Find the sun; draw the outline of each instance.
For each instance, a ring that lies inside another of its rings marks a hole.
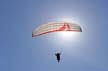
[[[55,41],[56,44],[61,46],[65,46],[77,43],[79,40],[79,38],[80,32],[70,31],[58,31],[60,32],[56,32],[54,41]],[[79,24],[79,22],[72,18],[68,17],[69,18],[63,17],[62,18],[58,18],[57,21],[62,22],[66,22]]]
[[[78,32],[65,31],[62,31],[58,33],[59,38],[62,40],[67,41],[75,39],[73,40],[75,40],[78,34]]]

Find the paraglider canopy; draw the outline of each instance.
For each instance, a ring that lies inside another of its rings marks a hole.
[[[40,36],[41,35],[53,32],[67,31],[74,32],[82,32],[82,31],[81,27],[77,24],[69,22],[51,22],[40,26],[33,30],[32,35],[32,37]]]

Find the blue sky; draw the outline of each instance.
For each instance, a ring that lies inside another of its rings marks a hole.
[[[106,0],[0,0],[0,34],[1,32],[0,39],[0,71],[108,71],[108,50],[108,33],[107,29],[108,25],[108,1]],[[60,19],[64,19],[66,18],[70,18],[75,21],[77,21],[79,25],[81,25],[83,32],[79,34],[79,39],[77,39],[77,42],[74,42],[75,39],[69,42],[70,43],[60,44],[59,46],[59,42],[65,42],[67,41],[58,40],[55,36],[57,35],[53,34],[49,34],[41,36],[36,38],[32,38],[32,33],[33,29],[39,26],[48,22],[57,21]],[[59,49],[62,53],[61,58],[61,62],[57,63],[56,59],[54,55],[54,54],[59,47],[61,48]],[[70,49],[67,48],[70,47]]]

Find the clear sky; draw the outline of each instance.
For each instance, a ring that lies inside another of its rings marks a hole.
[[[108,0],[0,0],[0,71],[108,71],[108,20]],[[68,40],[61,39],[57,37],[56,33],[44,35],[36,38],[32,38],[32,30],[40,25],[47,23],[47,22],[58,21],[61,19],[65,19],[68,18],[72,20],[77,22],[82,28],[83,32],[79,34],[77,39],[77,37],[73,39],[70,38],[69,43]],[[54,53],[58,51],[58,50],[62,53],[61,57],[61,61],[59,64],[56,60]]]

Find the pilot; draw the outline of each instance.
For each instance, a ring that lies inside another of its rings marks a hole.
[[[60,61],[60,57],[61,53],[55,53],[55,57],[56,56],[58,63]]]

